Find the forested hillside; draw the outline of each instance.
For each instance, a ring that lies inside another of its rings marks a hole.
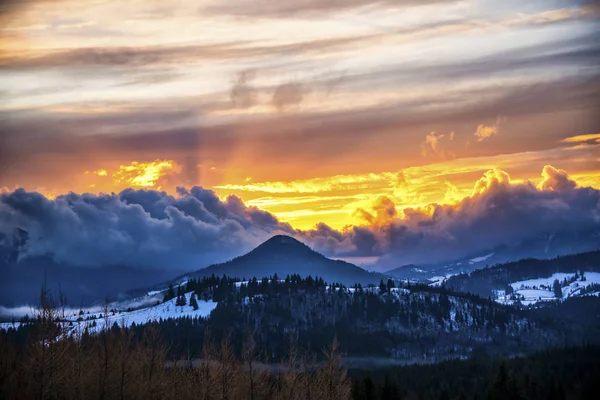
[[[449,277],[443,284],[446,288],[456,291],[473,293],[486,298],[493,296],[493,290],[507,290],[510,283],[533,279],[549,277],[556,273],[582,274],[580,272],[600,272],[600,251],[585,253],[563,256],[548,260],[528,259],[497,265],[493,267],[476,270],[468,274],[462,274]]]

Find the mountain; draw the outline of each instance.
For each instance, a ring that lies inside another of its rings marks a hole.
[[[303,277],[310,276],[318,276],[329,282],[336,282],[351,286],[356,283],[367,284],[378,284],[384,276],[378,273],[369,272],[353,264],[339,260],[332,260],[313,250],[308,246],[290,236],[278,235],[269,239],[248,253],[224,263],[216,264],[184,275],[188,278],[198,278],[211,275],[220,276],[226,275],[231,277],[246,278],[255,277],[259,278],[272,276],[276,274],[282,279],[288,275],[297,274]],[[180,280],[183,276],[176,279]]]
[[[513,303],[512,294],[523,304],[533,304],[540,301],[553,300],[558,300],[554,292],[553,284],[555,280],[559,281],[561,289],[559,295],[561,299],[590,294],[595,294],[600,291],[600,250],[548,259],[525,259],[515,262],[500,264],[490,268],[479,269],[471,272],[450,277],[441,284],[452,290],[476,294],[482,297],[498,297],[499,290],[505,292],[500,301],[509,304]]]
[[[460,258],[437,263],[409,265],[399,267],[389,270],[384,273],[398,279],[407,279],[421,281],[467,273],[489,266],[532,258],[539,259],[550,259],[566,255],[583,253],[600,249],[600,232],[596,230],[585,230],[581,231],[559,231],[532,237],[527,239],[505,244],[476,253],[469,254]]]
[[[54,294],[58,294],[60,289],[70,305],[87,305],[97,302],[101,302],[107,297],[114,299],[125,295],[133,287],[149,286],[162,282],[174,275],[173,270],[146,269],[141,272],[140,268],[135,268],[125,265],[114,265],[103,267],[90,267],[60,263],[56,262],[51,255],[21,257],[27,245],[29,236],[27,232],[19,229],[10,237],[0,234],[0,305],[8,307],[20,306],[24,304],[36,304],[39,299],[40,290],[44,284]],[[185,270],[178,270],[174,273],[181,273]]]

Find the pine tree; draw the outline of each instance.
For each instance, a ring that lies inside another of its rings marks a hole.
[[[192,293],[190,297],[190,305],[194,310],[198,310],[199,307],[198,304],[195,293]]]
[[[383,292],[387,291],[387,287],[382,278],[380,281],[379,288],[379,292],[381,293],[385,293]]]
[[[393,280],[392,279],[388,279],[387,284],[387,291],[390,292],[392,288],[395,288],[395,285]]]
[[[562,296],[562,291],[560,282],[556,279],[553,284],[553,290],[556,298],[561,298]]]
[[[166,294],[165,295],[163,301],[164,302],[171,300],[171,299],[175,298],[175,294],[174,289],[172,284],[169,284],[169,287]]]

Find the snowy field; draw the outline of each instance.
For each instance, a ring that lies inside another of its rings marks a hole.
[[[212,301],[205,301],[198,299],[198,310],[194,310],[189,304],[190,298],[192,292],[185,294],[186,302],[186,306],[175,306],[176,298],[160,304],[129,311],[116,310],[108,312],[108,317],[104,316],[102,310],[97,307],[90,309],[82,309],[82,314],[71,312],[65,315],[65,320],[64,325],[69,331],[74,332],[78,330],[82,331],[87,327],[90,333],[98,332],[105,328],[107,323],[109,328],[115,323],[120,326],[122,325],[129,326],[133,323],[138,324],[144,324],[151,321],[157,321],[161,319],[188,317],[208,317],[217,305],[217,303]],[[20,324],[18,322],[13,325],[12,323],[4,323],[0,324],[0,329],[6,329]]]
[[[562,284],[565,279],[568,281],[575,277],[575,273],[555,273],[548,277],[519,281],[509,284],[514,290],[515,295],[521,297],[521,303],[525,305],[530,305],[542,301],[553,301],[558,300],[553,290],[553,284],[556,279]],[[563,300],[571,297],[575,297],[581,295],[581,290],[592,284],[600,284],[600,273],[596,272],[584,272],[584,280],[580,278],[566,286],[561,288]],[[495,300],[504,304],[513,304],[515,301],[508,296],[500,296]],[[600,292],[585,294],[588,295],[598,295]]]

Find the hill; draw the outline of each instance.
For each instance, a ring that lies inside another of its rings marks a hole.
[[[386,271],[385,274],[401,280],[428,281],[439,281],[454,275],[465,274],[494,265],[515,262],[526,259],[548,260],[559,257],[593,251],[600,248],[600,233],[596,230],[584,230],[582,231],[561,231],[540,235],[510,244],[505,244],[482,251],[473,253],[457,259],[451,259],[436,263],[422,264],[411,264],[402,266]]]
[[[450,277],[444,281],[441,285],[456,291],[473,293],[483,297],[505,297],[498,300],[514,302],[512,301],[518,300],[525,304],[530,304],[543,300],[554,300],[594,293],[600,290],[597,286],[600,282],[600,251],[595,251],[559,257],[550,260],[528,259],[497,265],[493,267],[476,270],[469,273],[461,274]],[[558,281],[560,287],[555,290],[553,286],[555,281]],[[513,294],[519,298],[512,299]]]
[[[313,250],[308,246],[291,237],[283,235],[278,235],[269,239],[248,253],[224,263],[216,264],[176,278],[173,282],[179,281],[183,278],[198,278],[214,275],[219,277],[225,275],[230,277],[247,278],[255,277],[259,278],[277,275],[282,279],[289,275],[297,274],[302,277],[313,276],[318,276],[329,282],[336,282],[348,285],[359,283],[364,285],[371,284],[378,284],[384,276],[378,273],[369,272],[353,264],[339,260],[332,260]]]

